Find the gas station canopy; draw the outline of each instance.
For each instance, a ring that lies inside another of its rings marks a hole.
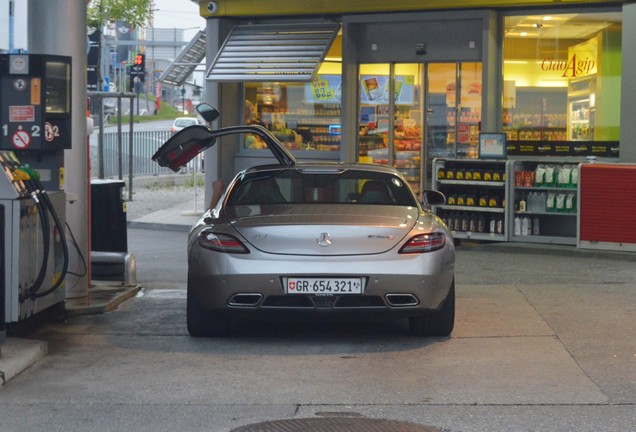
[[[200,30],[183,49],[175,59],[164,71],[157,80],[168,84],[176,86],[181,86],[192,73],[205,57],[206,47],[206,34],[204,30]]]

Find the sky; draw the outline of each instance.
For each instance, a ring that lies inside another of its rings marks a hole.
[[[198,29],[205,29],[205,19],[199,15],[199,8],[197,4],[190,0],[154,0],[154,28],[175,28],[186,29],[196,27],[196,29],[186,30],[184,39],[188,40],[195,35]]]

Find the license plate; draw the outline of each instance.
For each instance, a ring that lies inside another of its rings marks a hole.
[[[362,294],[362,278],[293,278],[289,277],[286,283],[286,293],[291,294]]]

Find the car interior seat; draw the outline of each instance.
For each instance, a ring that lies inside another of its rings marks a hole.
[[[287,201],[281,192],[277,182],[273,179],[266,179],[252,181],[244,186],[247,190],[238,197],[236,204],[241,205],[249,205],[272,204],[286,203]]]
[[[358,203],[366,204],[395,204],[387,185],[383,181],[370,180],[363,185]]]

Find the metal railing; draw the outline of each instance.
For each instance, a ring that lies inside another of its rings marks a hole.
[[[95,160],[96,164],[91,160],[91,166],[103,166],[103,174],[104,178],[110,178],[115,177],[119,178],[131,172],[133,176],[150,176],[173,173],[170,169],[161,167],[151,159],[152,155],[156,152],[159,147],[167,141],[171,135],[171,131],[144,131],[140,132],[132,132],[132,156],[127,145],[119,147],[119,143],[126,143],[130,142],[130,132],[122,132],[120,139],[117,132],[103,134],[103,154],[95,156],[101,159],[103,165],[99,165],[99,159]]]
[[[88,92],[89,96],[96,99],[100,107],[99,112],[100,116],[98,133],[93,135],[89,139],[89,154],[92,174],[90,176],[102,179],[107,178],[117,178],[121,180],[127,175],[128,191],[128,199],[132,201],[133,191],[133,178],[141,176],[155,176],[165,174],[173,174],[172,170],[160,166],[151,159],[154,154],[170,137],[172,132],[167,130],[149,131],[134,131],[134,110],[129,110],[129,117],[128,132],[123,132],[122,115],[122,99],[129,99],[131,108],[136,95],[132,93]],[[105,132],[104,99],[116,99],[117,107],[116,132]],[[203,155],[198,155],[183,168],[182,173],[194,173],[195,179],[198,171],[203,171]]]
[[[128,199],[133,200],[133,178],[176,174],[171,170],[161,166],[152,160],[152,156],[171,136],[173,132],[166,130],[156,131],[118,132],[101,133],[101,145],[98,145],[97,137],[91,137],[89,151],[91,167],[100,167],[96,170],[92,170],[92,178],[111,178],[123,179],[127,176],[128,192]],[[193,173],[196,178],[198,172],[202,172],[204,168],[203,154],[199,154],[182,169],[180,173]],[[132,153],[128,149],[132,149]]]

